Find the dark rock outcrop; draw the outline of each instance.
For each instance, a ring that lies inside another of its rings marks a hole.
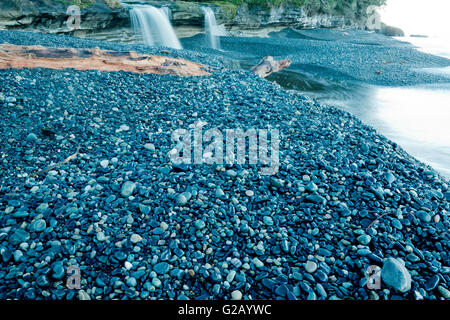
[[[201,7],[208,6],[213,10],[219,24],[223,24],[229,30],[253,30],[276,27],[307,28],[324,28],[363,27],[365,21],[364,8],[352,5],[340,9],[308,5],[300,6],[289,3],[284,3],[279,6],[259,6],[237,5],[225,2],[220,2],[164,1],[142,0],[138,3],[146,3],[159,7],[166,6],[170,8],[172,17],[172,23],[176,28],[198,30],[202,30],[204,22],[204,14]],[[69,17],[67,13],[68,4],[60,1],[44,0],[1,0],[0,5],[0,29],[32,29],[50,33],[66,33],[74,31],[65,25]],[[111,3],[117,3],[117,0],[92,0],[92,4],[81,9],[81,24],[79,33],[94,32],[131,26],[127,5],[111,8]],[[398,35],[392,27],[387,27],[384,32]],[[130,0],[130,5],[134,2]]]
[[[405,34],[403,30],[399,28],[391,26],[385,25],[387,24],[382,24],[381,27],[382,28],[376,31],[387,36],[394,37],[401,37],[405,36]]]
[[[70,32],[71,30],[67,27],[66,23],[69,17],[67,13],[68,5],[61,2],[49,0],[2,0],[0,3],[0,28],[11,29],[20,29],[29,28],[41,30],[45,32],[52,33]],[[128,18],[127,10],[123,8],[110,8],[104,0],[94,0],[91,6],[81,9],[81,29],[88,30],[97,30],[126,25]]]
[[[264,6],[257,6],[249,7],[246,3],[239,6],[227,3],[205,3],[181,1],[151,1],[144,1],[154,6],[166,6],[170,8],[172,12],[172,22],[174,26],[181,26],[185,25],[198,26],[202,26],[204,22],[204,15],[201,9],[202,6],[209,6],[214,12],[217,20],[219,24],[223,24],[229,29],[257,29],[269,27],[283,26],[296,27],[340,27],[354,25],[358,23],[355,19],[347,17],[343,15],[333,15],[322,13],[314,13],[308,8],[287,3],[269,8]]]

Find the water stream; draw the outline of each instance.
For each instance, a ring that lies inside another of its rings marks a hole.
[[[217,23],[215,15],[212,9],[208,7],[202,7],[202,11],[204,12],[205,16],[205,30],[208,37],[209,42],[209,46],[213,49],[220,50],[221,48],[220,42],[220,38],[219,36],[223,34],[223,30],[221,30]]]
[[[136,34],[142,39],[143,43],[149,46],[154,46],[156,45],[169,47],[177,49],[182,49],[182,46],[170,22],[170,12],[168,7],[158,8],[148,5],[128,5],[130,8],[130,15],[133,28]]]

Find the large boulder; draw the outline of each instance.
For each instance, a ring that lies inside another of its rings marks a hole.
[[[383,34],[387,36],[394,37],[401,37],[405,36],[405,34],[403,30],[397,27],[390,26],[385,24],[381,24],[381,28],[376,32]]]

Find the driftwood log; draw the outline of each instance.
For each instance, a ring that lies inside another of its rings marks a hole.
[[[73,68],[79,70],[123,71],[138,73],[168,74],[182,76],[206,76],[211,74],[205,71],[206,66],[193,62],[184,59],[144,54],[137,53],[133,51],[119,51],[101,50],[97,48],[93,49],[57,48],[38,46],[20,46],[4,43],[0,45],[0,69],[9,68],[40,68],[60,69]]]
[[[271,56],[266,56],[255,66],[252,67],[251,70],[252,71],[260,76],[264,78],[271,74],[271,73],[280,71],[281,70],[290,66],[291,64],[291,60],[287,59],[282,59],[284,60],[277,61]]]

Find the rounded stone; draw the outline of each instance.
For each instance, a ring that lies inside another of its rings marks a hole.
[[[309,273],[314,273],[317,269],[318,267],[316,262],[312,261],[307,261],[304,266],[306,271]]]
[[[41,232],[45,230],[47,226],[46,223],[46,221],[42,219],[38,219],[34,221],[30,224],[30,230],[34,232]]]
[[[137,280],[133,277],[129,277],[126,281],[127,285],[130,287],[135,287],[137,284]]]
[[[134,244],[138,243],[142,241],[142,237],[141,236],[137,234],[133,234],[132,236],[131,234],[130,241]]]
[[[154,145],[150,143],[146,143],[144,146],[145,149],[153,152],[153,151],[157,150],[156,149]]]
[[[34,133],[30,133],[26,138],[27,141],[30,142],[35,142],[39,139],[38,138]]]
[[[274,223],[273,219],[271,218],[273,217],[268,216],[264,216],[263,220],[264,224],[268,226],[272,226]]]
[[[202,220],[197,220],[194,222],[194,226],[198,229],[201,230],[201,229],[205,228],[206,225],[204,221]]]
[[[160,287],[162,283],[160,279],[155,277],[155,278],[152,279],[152,284],[157,288],[159,288]]]
[[[78,299],[81,300],[91,300],[91,298],[87,292],[83,290],[79,290],[78,295]]]
[[[242,295],[241,291],[237,290],[234,290],[231,294],[231,299],[234,300],[240,300],[242,299]]]
[[[101,242],[106,240],[106,236],[105,236],[104,232],[101,231],[97,233],[96,236],[97,240]]]
[[[230,169],[226,171],[226,175],[230,177],[236,177],[237,175],[236,171],[235,171],[231,169]]]
[[[225,195],[224,191],[220,188],[217,188],[215,192],[216,196],[219,197],[219,198],[224,196]]]
[[[360,244],[364,245],[368,245],[371,241],[371,236],[367,235],[362,235],[358,237],[357,240]]]
[[[182,206],[186,204],[187,204],[188,200],[184,194],[179,194],[176,198],[176,204]]]
[[[128,197],[132,195],[136,187],[136,184],[130,181],[126,181],[122,186],[121,191],[121,195],[124,197]]]
[[[307,190],[311,192],[314,192],[318,190],[318,186],[315,183],[311,182],[307,184],[305,188]]]
[[[442,297],[443,297],[448,300],[449,298],[450,300],[450,291],[444,287],[442,286],[438,286],[437,288]]]
[[[254,192],[252,190],[248,190],[244,193],[249,197],[250,197],[254,196]]]
[[[26,230],[22,229],[18,228],[20,229],[16,229],[12,235],[10,236],[9,240],[11,244],[16,245],[29,240],[30,239],[30,235]]]
[[[168,273],[169,269],[169,264],[166,262],[161,262],[157,264],[156,264],[153,269],[156,273],[162,275]]]
[[[100,161],[100,166],[103,168],[107,168],[109,164],[109,160],[105,160],[107,159]]]
[[[411,283],[412,279],[410,274],[403,264],[395,258],[389,258],[384,261],[383,267],[381,271],[381,277],[384,283],[388,286],[400,292],[408,292],[411,288]]]

